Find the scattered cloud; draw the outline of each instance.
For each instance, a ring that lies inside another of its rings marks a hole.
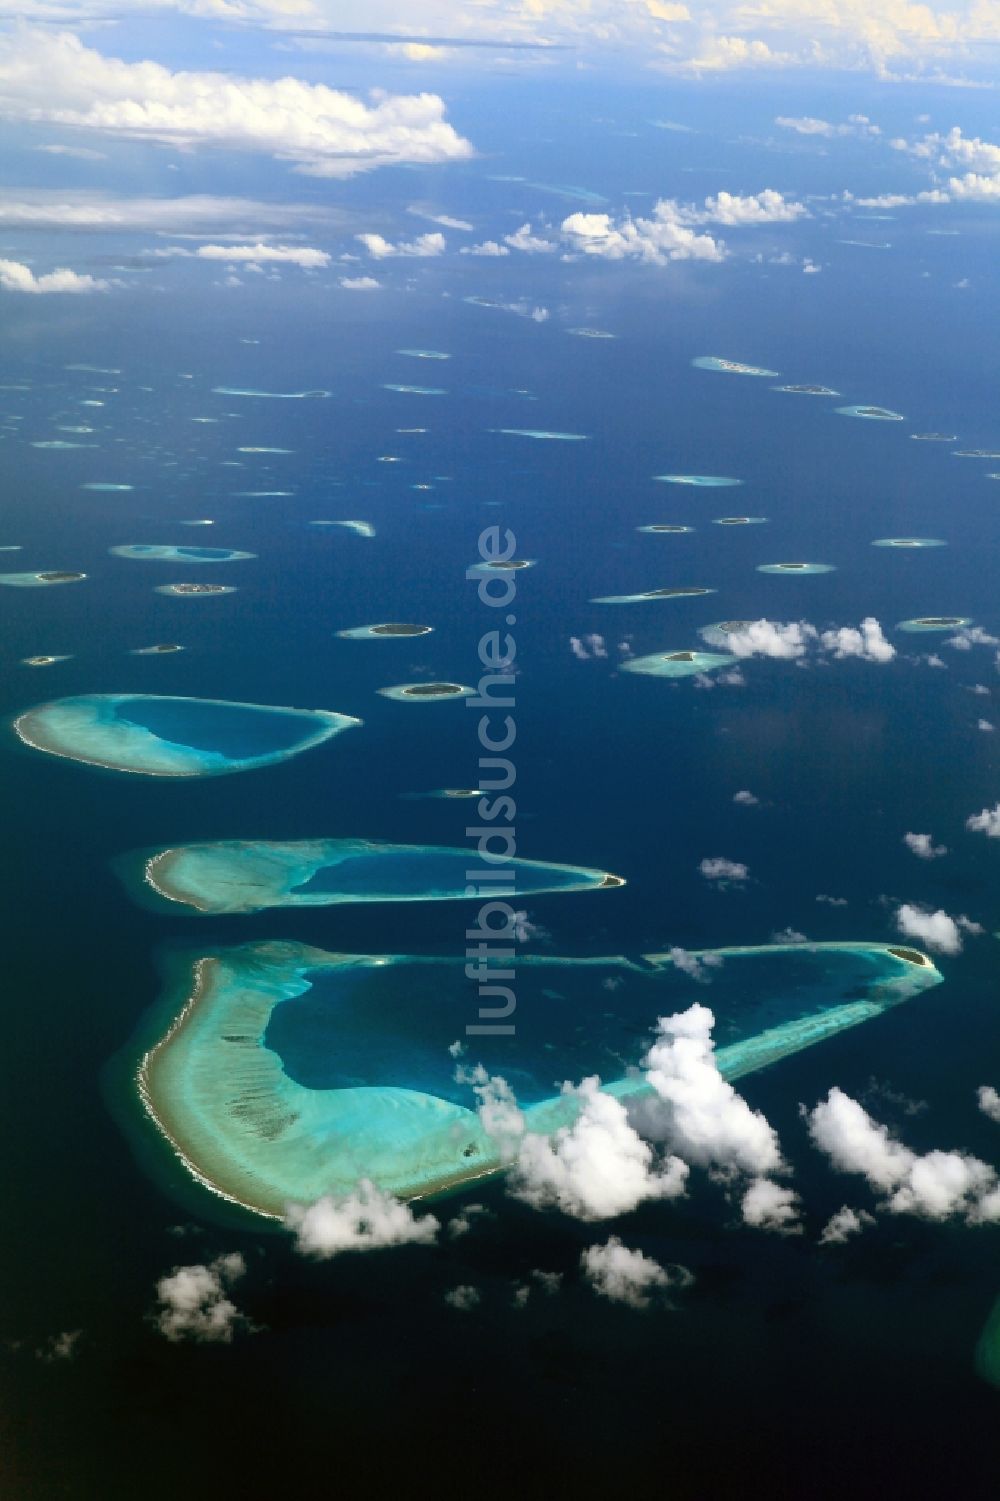
[[[722,967],[724,961],[721,956],[710,952],[702,955],[696,955],[680,947],[674,946],[669,949],[669,957],[675,968],[698,983],[710,983],[711,977],[710,971]]]
[[[555,1208],[580,1220],[599,1220],[627,1213],[646,1200],[675,1198],[684,1194],[689,1167],[674,1155],[661,1162],[631,1124],[621,1101],[600,1090],[600,1080],[593,1075],[576,1086],[563,1085],[563,1094],[575,1098],[580,1109],[574,1124],[558,1128],[551,1136],[525,1134],[520,1146],[511,1183],[511,1193],[538,1209]]]
[[[959,923],[942,910],[932,911],[910,904],[903,904],[897,911],[895,917],[897,927],[900,933],[920,942],[933,951],[951,955],[961,952],[963,945]]]
[[[378,260],[397,256],[402,257],[433,257],[443,254],[447,244],[444,237],[440,232],[429,232],[418,236],[415,240],[407,242],[403,241],[393,244],[377,233],[362,233],[354,237],[363,244],[371,257]]]
[[[983,833],[990,838],[1000,838],[1000,802],[991,809],[985,808],[978,814],[968,816],[965,827],[970,831]]]
[[[807,1115],[810,1137],[837,1170],[862,1175],[875,1191],[885,1196],[884,1208],[893,1214],[911,1214],[939,1221],[957,1215],[971,1224],[1000,1221],[1000,1189],[994,1169],[975,1157],[956,1152],[932,1151],[919,1156],[891,1135],[887,1127],[876,1122],[859,1103],[836,1087]]]
[[[107,291],[111,285],[110,281],[79,273],[67,268],[57,268],[51,272],[37,275],[24,263],[0,258],[0,286],[4,291],[28,294],[82,294]]]
[[[322,269],[329,265],[331,258],[329,253],[318,249],[302,246],[274,245],[258,241],[254,244],[219,245],[213,244],[202,245],[193,252],[200,259],[229,262],[235,264],[291,264],[307,270]]]
[[[824,1227],[819,1237],[819,1244],[824,1245],[837,1245],[845,1243],[850,1237],[859,1233],[866,1227],[875,1223],[874,1217],[866,1211],[854,1209],[845,1205],[833,1215]]]
[[[854,657],[871,662],[886,663],[896,656],[896,649],[886,640],[879,622],[873,617],[866,617],[861,623],[860,629],[846,627],[824,632],[820,638],[823,649],[830,651],[839,659]]]
[[[799,1200],[793,1191],[766,1178],[761,1178],[753,1181],[743,1196],[741,1206],[744,1222],[750,1227],[782,1234],[797,1234],[803,1232],[799,1219]]]
[[[0,114],[9,120],[47,122],[91,132],[193,148],[199,146],[266,153],[294,164],[294,170],[321,177],[345,177],[381,166],[404,163],[426,164],[469,159],[473,148],[446,120],[444,102],[437,94],[394,95],[374,90],[367,103],[358,95],[289,76],[275,79],[242,77],[233,73],[170,69],[150,60],[131,62],[105,55],[70,32],[26,26],[0,36]]]
[[[846,121],[835,124],[816,117],[797,117],[777,116],[774,123],[781,128],[806,136],[819,137],[826,139],[853,136],[879,136],[881,132],[879,127],[875,125],[864,115],[851,115]]]
[[[805,622],[777,623],[764,619],[748,623],[744,629],[728,634],[726,640],[727,647],[735,656],[743,658],[758,656],[780,659],[792,659],[804,656],[811,642],[815,641],[818,633],[814,627]]]
[[[906,832],[903,837],[903,841],[913,854],[922,859],[929,860],[945,856],[949,851],[945,845],[935,845],[932,836],[928,834]]]
[[[749,878],[749,870],[745,864],[732,861],[725,857],[705,857],[698,866],[699,873],[708,881],[723,887],[732,883],[743,883]]]
[[[324,1260],[346,1251],[362,1251],[410,1243],[429,1244],[436,1239],[440,1223],[431,1215],[416,1216],[408,1205],[366,1180],[362,1180],[351,1194],[337,1198],[327,1194],[308,1206],[289,1204],[285,1218],[286,1226],[295,1233],[297,1250],[308,1257]]]
[[[733,802],[738,805],[745,806],[757,806],[760,801],[758,797],[748,790],[740,790],[735,793],[733,797]]]
[[[501,257],[510,255],[510,248],[493,240],[487,240],[477,245],[469,246],[460,248],[460,254],[481,257]]]
[[[581,1256],[581,1267],[585,1279],[599,1296],[641,1310],[649,1307],[651,1294],[665,1290],[672,1283],[669,1274],[658,1262],[639,1251],[626,1247],[618,1237],[612,1235],[604,1245],[593,1245],[585,1249]]]
[[[504,236],[505,243],[512,249],[530,254],[539,253],[553,253],[558,247],[556,242],[543,238],[532,233],[530,223],[526,222],[516,231]]]
[[[230,1343],[236,1330],[251,1327],[228,1296],[228,1288],[245,1274],[246,1266],[241,1254],[231,1253],[219,1257],[207,1265],[180,1266],[158,1282],[156,1291],[158,1306],[153,1319],[160,1333],[173,1343],[188,1340],[209,1343]]]
[[[207,234],[237,229],[248,235],[272,228],[286,228],[300,222],[330,221],[332,212],[323,206],[295,203],[266,203],[259,200],[204,194],[169,197],[129,197],[91,189],[19,188],[0,197],[0,229],[59,229],[89,231],[153,231],[175,236],[191,232]]]
[[[380,290],[382,285],[377,279],[370,276],[362,276],[358,277],[343,277],[338,281],[341,288],[352,291],[371,291]]]
[[[481,1295],[477,1287],[467,1284],[461,1284],[444,1294],[444,1302],[450,1307],[459,1311],[470,1311],[481,1303]]]
[[[1000,1093],[992,1086],[985,1085],[978,1088],[977,1095],[978,1108],[991,1120],[1000,1124]]]

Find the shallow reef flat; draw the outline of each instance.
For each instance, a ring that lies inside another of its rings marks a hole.
[[[28,588],[51,586],[81,581],[88,576],[83,572],[60,570],[49,570],[38,572],[26,572],[0,573],[0,585],[8,587]]]
[[[621,664],[621,670],[637,674],[671,678],[677,678],[702,674],[735,664],[738,659],[732,654],[720,654],[688,649],[681,649],[626,659]]]
[[[728,517],[713,518],[713,524],[724,526],[737,526],[766,524],[768,518],[759,516],[726,516]]]
[[[638,593],[624,595],[593,597],[590,603],[615,604],[629,604],[657,600],[702,596],[717,592],[713,589],[700,586],[677,586],[673,587],[664,587]]]
[[[430,396],[442,396],[448,394],[444,388],[435,388],[413,385],[386,383],[382,388],[389,391],[406,394],[416,394]]]
[[[122,544],[109,549],[111,555],[128,559],[161,562],[172,562],[194,564],[207,564],[252,559],[257,554],[232,549],[178,545],[142,544]]]
[[[520,436],[538,440],[571,441],[589,441],[590,435],[586,434],[541,430],[532,430],[501,428],[488,430],[492,432],[503,435]]]
[[[836,397],[840,395],[838,391],[821,385],[805,384],[787,384],[773,388],[781,393],[826,397]]]
[[[376,535],[376,528],[367,521],[354,519],[344,520],[333,520],[319,519],[307,523],[313,527],[338,527],[346,529],[361,537],[372,538]]]
[[[155,592],[171,596],[187,597],[192,596],[206,596],[228,594],[236,592],[236,586],[211,583],[198,583],[185,581],[156,586]]]
[[[905,420],[904,416],[889,409],[871,405],[850,405],[835,409],[838,414],[862,419],[884,421],[901,421]]]
[[[288,400],[323,399],[328,398],[333,394],[329,390],[313,389],[297,392],[273,392],[250,388],[234,388],[223,386],[212,388],[212,394],[246,398],[258,398]]]
[[[45,703],[18,716],[13,727],[25,745],[60,757],[109,770],[162,777],[187,777],[217,775],[273,764],[319,744],[360,721],[332,711],[297,709],[185,697],[132,694],[98,694],[69,697]]]
[[[744,483],[742,479],[726,476],[698,474],[661,474],[652,477],[659,482],[697,487],[713,488],[738,486]]]
[[[653,523],[640,526],[635,529],[641,533],[654,534],[684,534],[693,532],[694,528],[686,525],[663,523]]]
[[[403,1198],[435,1193],[501,1170],[498,1144],[486,1134],[465,1086],[457,1082],[448,1044],[473,1018],[463,959],[330,953],[295,943],[269,942],[199,953],[159,1009],[159,1038],[137,1059],[136,1084],[144,1110],[190,1173],[214,1193],[264,1215],[281,1217],[288,1203],[348,1192],[364,1177]],[[529,1132],[547,1134],[574,1121],[578,1099],[553,1092],[553,1080],[610,1073],[605,1090],[618,1098],[640,1100],[649,1088],[638,1068],[657,1016],[682,1009],[690,1002],[690,980],[663,953],[632,960],[621,956],[585,959],[527,956],[518,959],[518,1036],[476,1038],[475,1060],[507,1078],[523,1107]],[[724,1077],[735,1080],[871,1019],[942,981],[932,961],[911,948],[846,943],[733,948],[714,950],[712,994],[718,1066]],[[584,1014],[594,1019],[583,1039],[579,1023]],[[609,993],[595,1008],[594,995]]]
[[[827,573],[834,571],[834,565],[793,561],[759,565],[757,571],[768,574],[780,574],[793,573],[813,575]]]
[[[948,545],[943,540],[931,538],[898,537],[900,538],[885,538],[875,540],[871,545],[882,548],[917,549],[942,547]]]
[[[446,900],[544,892],[598,890],[624,885],[622,879],[596,869],[522,859],[509,862],[515,879],[498,881],[495,889],[489,887],[489,867],[473,872],[477,884],[471,885],[469,848],[393,844],[359,839],[319,839],[299,841],[243,840],[185,845],[151,854],[144,861],[143,880],[160,897],[204,914],[250,913],[274,907],[331,905],[342,903]]]
[[[756,377],[775,379],[779,378],[780,372],[739,362],[716,356],[703,356],[694,358],[691,363],[694,368],[723,373],[730,373]]]

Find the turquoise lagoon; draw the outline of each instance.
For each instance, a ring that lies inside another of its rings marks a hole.
[[[319,839],[299,841],[240,840],[187,845],[156,852],[144,861],[144,881],[160,897],[205,914],[250,913],[273,907],[327,905],[351,902],[422,901],[560,891],[594,890],[624,885],[621,878],[599,870],[523,859],[505,864],[504,871],[513,870],[514,880],[497,881],[495,890],[490,887],[489,866],[473,869],[469,849],[386,843],[357,839]]]
[[[467,1087],[457,1082],[450,1045],[478,1023],[478,993],[465,975],[464,959],[336,954],[294,943],[270,942],[200,953],[185,976],[182,992],[165,998],[173,1021],[138,1061],[136,1083],[146,1113],[190,1172],[213,1192],[264,1215],[281,1216],[287,1203],[351,1191],[362,1177],[404,1198],[439,1192],[502,1169],[498,1146],[484,1131]],[[465,1057],[506,1078],[525,1110],[528,1131],[549,1133],[573,1121],[578,1102],[560,1093],[561,1082],[599,1072],[609,1094],[640,1100],[648,1088],[639,1067],[657,1018],[702,1000],[715,1012],[718,1068],[735,1080],[875,1017],[942,980],[927,957],[905,947],[845,943],[729,948],[710,952],[712,983],[697,986],[663,954],[583,959],[528,957],[517,960],[517,1036],[470,1036]]]
[[[201,547],[181,545],[125,544],[108,549],[112,555],[124,558],[141,560],[201,564],[251,559],[255,557],[254,553],[224,548]]]
[[[21,714],[14,722],[15,731],[25,745],[71,760],[116,771],[167,777],[209,776],[245,770],[278,762],[320,743],[361,721],[332,711],[298,709],[184,697],[131,694],[97,694],[68,697],[43,704]]]
[[[629,604],[657,600],[702,596],[716,592],[713,588],[698,586],[675,586],[673,587],[663,587],[643,592],[623,595],[593,597],[590,603],[615,604]]]

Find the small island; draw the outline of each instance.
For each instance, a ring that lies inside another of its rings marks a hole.
[[[392,638],[411,638],[428,634],[433,631],[433,627],[425,625],[389,622],[340,630],[336,634],[339,638],[353,640],[362,640]]]
[[[84,580],[88,576],[83,572],[60,570],[36,572],[0,573],[0,585],[12,587],[41,587],[66,584]]]
[[[642,533],[648,533],[652,534],[663,533],[683,534],[692,532],[694,528],[685,525],[675,524],[655,523],[637,527],[636,530]]]
[[[435,702],[451,699],[468,697],[474,695],[475,689],[463,685],[445,681],[414,683],[395,685],[376,690],[383,696],[397,701],[410,702]]]
[[[898,622],[898,628],[911,633],[951,631],[962,629],[971,625],[973,620],[969,617],[945,616],[932,616],[918,617]]]
[[[736,526],[764,524],[768,518],[755,516],[729,516],[731,517],[715,518],[713,524],[725,526]]]
[[[834,565],[794,561],[771,564],[758,565],[757,571],[768,574],[796,573],[803,574],[822,574],[834,571]]]
[[[775,379],[779,377],[780,372],[750,365],[720,357],[712,356],[703,356],[692,359],[692,367],[722,373],[731,373],[749,376]]]
[[[168,595],[182,596],[227,594],[236,592],[236,586],[194,582],[181,582],[156,586],[156,592]]]
[[[904,416],[889,409],[871,405],[851,405],[835,409],[837,413],[846,416],[870,420],[889,421],[901,421],[905,420]]]
[[[177,653],[185,649],[182,645],[175,643],[158,643],[147,647],[131,649],[130,654],[142,656],[149,655],[161,655]]]
[[[679,649],[667,652],[656,653],[624,660],[621,664],[622,670],[634,674],[671,678],[677,678],[705,674],[737,664],[738,660],[735,656],[687,649]]]

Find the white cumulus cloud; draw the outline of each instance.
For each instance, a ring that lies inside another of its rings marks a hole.
[[[444,103],[437,94],[394,95],[374,90],[367,102],[357,95],[288,76],[275,79],[243,77],[234,73],[170,69],[150,60],[131,62],[105,55],[70,32],[24,27],[0,37],[0,112],[6,119],[53,123],[102,134],[144,139],[187,147],[202,146],[267,153],[295,164],[296,170],[323,177],[342,177],[387,164],[439,162],[469,158],[473,149],[446,120]]]
[[[325,1195],[308,1206],[292,1204],[286,1209],[285,1224],[296,1233],[296,1250],[313,1259],[327,1259],[346,1251],[361,1251],[410,1243],[427,1244],[435,1241],[439,1227],[438,1221],[431,1215],[415,1216],[410,1207],[367,1180],[362,1180],[351,1194],[340,1197]]]
[[[158,1306],[154,1316],[155,1327],[171,1342],[190,1340],[201,1342],[230,1343],[236,1330],[248,1323],[228,1296],[227,1289],[246,1272],[243,1257],[236,1252],[218,1257],[207,1265],[192,1265],[177,1267],[168,1275],[159,1280],[156,1290]]]
[[[9,292],[29,294],[81,294],[107,291],[110,285],[108,281],[85,274],[81,274],[67,268],[57,268],[51,272],[37,275],[26,264],[8,259],[0,259],[0,288]]]
[[[444,252],[446,244],[444,236],[439,232],[430,232],[418,236],[415,240],[393,243],[376,233],[363,233],[355,237],[366,249],[373,259],[383,259],[396,256],[405,257],[432,257],[440,255]]]
[[[971,1224],[1000,1220],[1000,1189],[994,1169],[968,1154],[935,1150],[919,1156],[891,1135],[887,1127],[873,1120],[859,1103],[836,1087],[807,1116],[811,1139],[839,1171],[863,1175],[873,1189],[886,1197],[884,1206],[889,1212],[942,1220],[957,1214]]]
[[[913,854],[922,859],[929,860],[942,857],[948,853],[947,847],[943,845],[935,845],[930,834],[906,832],[903,837],[903,841]]]
[[[963,946],[959,922],[940,909],[933,911],[907,903],[900,906],[895,915],[896,925],[900,933],[922,943],[933,951],[951,955],[960,953]]]
[[[640,1251],[627,1248],[618,1237],[612,1235],[604,1245],[593,1245],[585,1249],[581,1256],[581,1265],[585,1279],[601,1297],[641,1310],[649,1306],[651,1294],[667,1288],[671,1283],[670,1274],[657,1262]]]

